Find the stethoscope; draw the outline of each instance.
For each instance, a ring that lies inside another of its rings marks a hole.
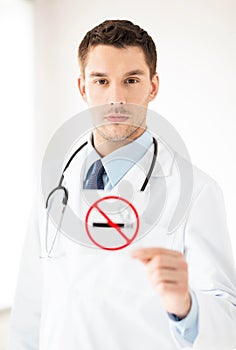
[[[63,170],[58,184],[48,195],[46,201],[45,209],[47,210],[46,226],[45,231],[46,232],[45,243],[46,256],[48,257],[52,257],[51,254],[56,241],[56,239],[61,227],[64,214],[68,201],[69,197],[69,193],[68,189],[64,186],[62,185],[64,178],[64,174],[77,154],[88,144],[88,141],[86,141],[72,154],[65,166]],[[50,248],[49,250],[47,246],[48,226],[48,222],[51,205],[49,208],[49,199],[58,191],[62,191],[64,192],[62,202],[63,205],[62,212],[58,227]],[[145,179],[140,189],[141,193],[142,192],[146,189],[156,163],[158,150],[157,141],[154,137],[152,139],[154,147],[152,161]]]

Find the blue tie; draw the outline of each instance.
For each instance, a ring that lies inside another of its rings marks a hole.
[[[93,163],[88,172],[90,175],[87,182],[84,187],[86,189],[104,189],[103,179],[103,175],[105,172],[105,170],[101,161],[101,158]]]

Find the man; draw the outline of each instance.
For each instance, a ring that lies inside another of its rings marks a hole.
[[[8,349],[16,350],[51,349],[81,349],[85,350],[116,349],[171,349],[189,347],[200,349],[233,349],[236,344],[236,306],[235,274],[225,221],[222,194],[216,183],[198,169],[194,168],[193,198],[184,221],[171,236],[165,233],[170,210],[162,219],[138,244],[129,247],[128,254],[107,253],[102,250],[95,254],[61,235],[58,249],[64,249],[66,255],[59,259],[41,261],[38,257],[40,250],[37,240],[41,235],[40,221],[42,213],[37,212],[26,242],[15,304],[12,315],[11,331]],[[79,59],[81,75],[78,81],[79,91],[91,109],[104,105],[112,107],[95,126],[88,145],[92,156],[84,148],[71,164],[65,175],[65,184],[69,189],[71,206],[79,212],[79,192],[75,189],[81,162],[86,161],[82,188],[86,190],[95,189],[113,191],[131,172],[135,187],[135,164],[144,158],[152,147],[152,137],[147,129],[145,113],[131,113],[131,106],[140,106],[140,111],[145,110],[158,93],[159,81],[156,71],[156,49],[153,40],[144,30],[129,21],[113,20],[103,22],[86,34],[79,47]],[[173,161],[170,157],[163,168],[170,201],[174,201],[176,170],[173,165]],[[154,175],[149,184],[149,189],[158,196],[160,179],[154,167]],[[167,153],[158,139],[158,161],[162,165],[163,154]],[[107,160],[112,156],[115,166],[110,166]],[[131,162],[125,162],[123,157],[128,157]],[[142,144],[141,151],[137,144]]]

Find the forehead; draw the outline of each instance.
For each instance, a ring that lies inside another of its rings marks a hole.
[[[139,69],[149,73],[149,68],[146,62],[143,50],[139,47],[135,46],[128,46],[124,48],[118,48],[113,46],[107,45],[97,45],[97,46],[90,48],[86,62],[85,70],[85,74],[95,70],[99,72],[103,72],[107,74],[111,74],[117,72],[125,74],[128,71],[137,70]]]

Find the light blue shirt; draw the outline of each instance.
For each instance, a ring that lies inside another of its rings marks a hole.
[[[105,169],[105,173],[103,176],[104,190],[111,190],[119,182],[135,163],[136,163],[142,158],[153,143],[153,139],[150,133],[146,130],[141,136],[132,142],[118,149],[101,159],[103,165]],[[198,306],[196,297],[193,291],[190,291],[191,297],[191,309],[187,316],[181,320],[177,320],[173,315],[169,314],[171,328],[176,338],[181,345],[182,346],[191,346],[194,342],[198,334]],[[94,148],[94,153],[91,158],[93,162],[100,158],[100,157]],[[85,180],[85,185],[88,180],[92,169],[87,166],[88,170]]]
[[[153,143],[153,139],[151,135],[147,130],[141,136],[134,141],[114,151],[101,159],[103,165],[105,169],[105,173],[103,176],[104,190],[111,190],[121,180],[134,164],[138,162],[144,155]],[[101,158],[94,148],[93,154],[89,156],[93,163],[94,162]],[[90,168],[85,179],[85,185],[92,171],[92,168]],[[90,165],[91,161],[87,163]],[[89,167],[87,165],[87,170]]]

